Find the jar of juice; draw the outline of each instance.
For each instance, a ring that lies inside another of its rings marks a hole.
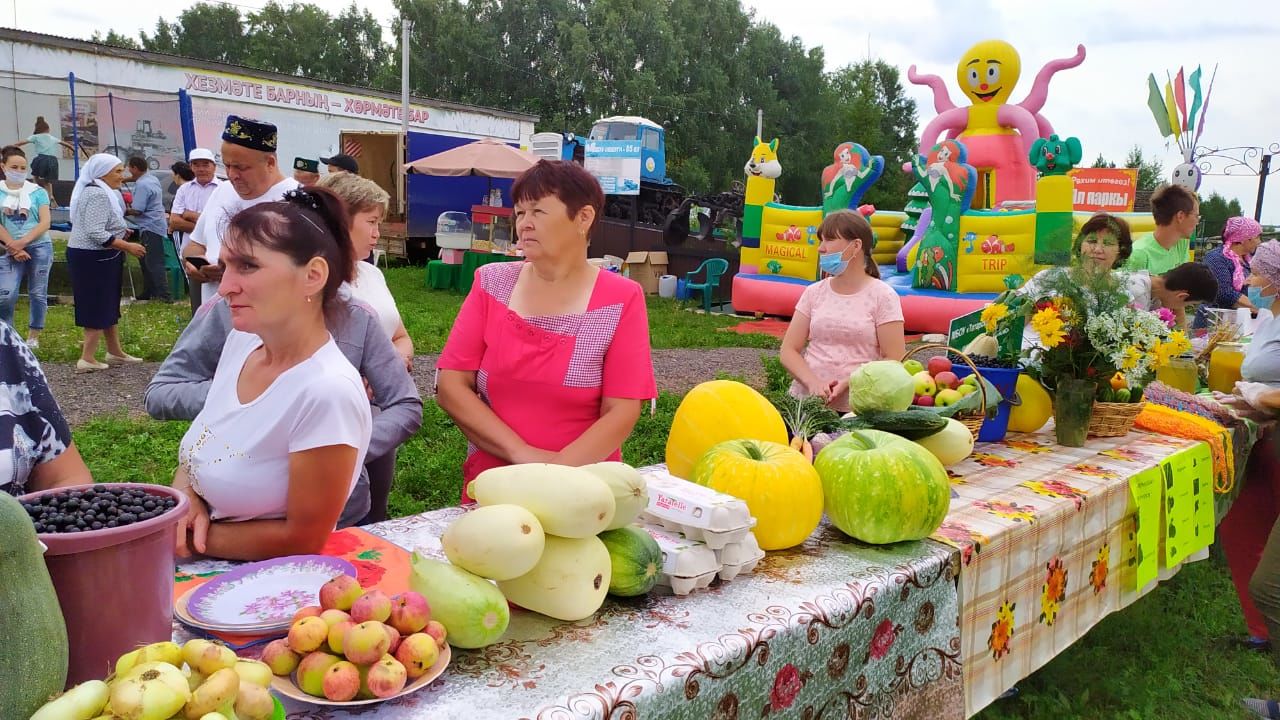
[[[1183,356],[1171,358],[1169,364],[1158,369],[1156,373],[1156,379],[1160,382],[1181,391],[1189,393],[1195,393],[1198,385],[1198,370],[1193,356]]]
[[[1244,358],[1244,349],[1242,343],[1220,343],[1213,351],[1210,357],[1208,375],[1208,384],[1210,389],[1218,392],[1229,393],[1233,391],[1235,383],[1241,379],[1241,368]]]

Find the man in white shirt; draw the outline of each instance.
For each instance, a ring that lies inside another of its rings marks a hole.
[[[218,263],[223,234],[231,217],[243,209],[264,202],[280,200],[289,191],[300,187],[296,180],[284,177],[277,162],[277,128],[272,124],[229,114],[222,136],[221,153],[228,179],[211,193],[191,233],[184,251],[184,269],[190,277],[198,277],[204,283],[201,287],[202,300],[207,301],[216,295],[222,271]],[[189,260],[194,257],[206,260],[208,264],[198,267]]]
[[[191,151],[188,157],[188,162],[194,175],[194,180],[183,184],[175,193],[169,217],[169,228],[178,246],[179,255],[184,255],[187,243],[203,209],[220,182],[215,176],[216,166],[215,156],[211,150],[204,148],[196,148]],[[190,277],[190,294],[193,313],[201,305],[200,295],[197,291],[202,282],[199,273]]]

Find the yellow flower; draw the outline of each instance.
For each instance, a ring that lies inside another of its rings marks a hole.
[[[1125,349],[1121,362],[1121,369],[1127,371],[1132,370],[1137,367],[1142,358],[1142,354],[1137,347],[1131,345]]]
[[[1183,331],[1179,330],[1170,333],[1166,344],[1171,347],[1170,354],[1170,358],[1179,355],[1191,349],[1191,344]]]
[[[1153,364],[1157,368],[1165,367],[1169,364],[1172,358],[1182,354],[1186,348],[1180,349],[1171,336],[1171,340],[1167,342],[1156,341],[1151,350],[1154,360]],[[1185,336],[1183,336],[1183,342],[1186,343]]]
[[[981,319],[988,333],[994,333],[999,322],[1009,315],[1009,310],[1006,305],[999,303],[995,303],[984,308],[981,314]]]
[[[1039,335],[1040,341],[1043,347],[1051,349],[1060,344],[1064,340],[1066,335],[1063,331],[1063,322],[1056,307],[1047,307],[1036,312],[1032,319],[1032,327]]]

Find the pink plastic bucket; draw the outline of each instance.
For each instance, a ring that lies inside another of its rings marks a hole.
[[[44,533],[37,537],[48,547],[44,557],[66,622],[70,652],[68,687],[86,680],[103,678],[113,669],[116,658],[141,644],[171,640],[172,626],[176,526],[189,510],[185,495],[168,487],[130,483],[111,483],[60,488],[28,494],[19,499],[29,501],[46,495],[93,488],[136,488],[158,497],[172,497],[178,502],[174,509],[160,516],[122,527],[75,533]]]

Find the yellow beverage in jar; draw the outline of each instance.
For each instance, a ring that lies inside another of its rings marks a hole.
[[[1177,357],[1171,359],[1169,364],[1158,369],[1156,373],[1156,378],[1159,382],[1184,392],[1195,393],[1198,385],[1198,370],[1193,359],[1185,357]]]
[[[1241,368],[1244,358],[1244,352],[1242,343],[1221,343],[1215,348],[1210,357],[1208,375],[1208,384],[1210,389],[1218,392],[1229,393],[1233,391],[1235,383],[1241,379]]]

